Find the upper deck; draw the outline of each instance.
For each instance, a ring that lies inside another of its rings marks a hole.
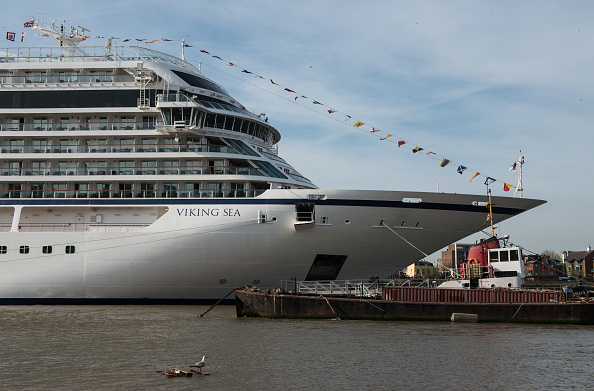
[[[55,64],[78,62],[142,62],[147,61],[180,67],[194,73],[202,74],[198,68],[191,64],[181,59],[171,55],[147,48],[136,46],[118,46],[109,44],[105,46],[47,47],[12,47],[0,48],[0,68],[20,68],[18,64],[22,63],[24,67],[31,63],[57,63]]]

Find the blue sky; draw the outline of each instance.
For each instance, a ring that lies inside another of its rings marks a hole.
[[[500,231],[530,250],[583,250],[594,241],[591,233],[594,155],[591,151],[594,140],[594,26],[594,3],[589,1],[447,1],[254,1],[145,1],[141,3],[116,1],[22,1],[3,11],[2,26],[5,31],[26,32],[25,41],[33,45],[47,42],[21,26],[33,15],[41,12],[46,22],[65,20],[67,25],[81,25],[91,30],[90,35],[185,40],[194,47],[186,50],[186,59],[196,64],[201,59],[203,72],[224,87],[254,113],[264,112],[283,135],[278,152],[298,170],[321,188],[340,188],[437,191],[456,193],[485,194],[484,176],[468,183],[473,170],[498,179],[492,187],[494,195],[512,195],[502,191],[503,182],[517,184],[515,174],[508,169],[522,150],[527,162],[524,167],[524,196],[548,200],[545,205],[501,224]],[[395,146],[400,138],[456,162],[444,168],[439,167],[439,161]],[[244,67],[326,105],[313,105],[275,86],[240,72]],[[384,131],[369,135],[367,124],[358,129],[339,115],[327,115],[330,107]],[[178,43],[156,43],[150,48],[180,55]],[[223,62],[198,52],[201,48],[239,65],[241,69],[225,66]],[[458,163],[470,168],[463,176],[456,173]],[[88,39],[88,45],[105,45],[105,39]],[[380,142],[387,132],[395,136]]]

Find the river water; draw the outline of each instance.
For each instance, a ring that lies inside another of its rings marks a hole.
[[[203,318],[196,317],[206,310],[207,306],[1,306],[0,311],[0,389],[7,390],[404,390],[420,389],[467,390],[581,390],[594,389],[594,326],[491,324],[467,324],[443,322],[402,322],[315,320],[285,320],[236,318],[233,306],[218,306]],[[154,372],[175,367],[183,369],[201,359],[202,355],[207,355],[205,372],[210,376],[169,378]]]

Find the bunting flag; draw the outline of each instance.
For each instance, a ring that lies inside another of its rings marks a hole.
[[[272,79],[267,79],[273,84],[282,88],[286,91],[291,93],[298,94],[295,90],[291,89],[273,81]],[[304,98],[310,100],[314,104],[325,106],[324,104],[316,100],[313,100],[303,95],[296,95],[293,99]],[[212,54],[208,51],[203,49],[199,49],[200,52],[222,61],[227,61],[222,58]],[[243,68],[242,73],[251,74],[260,79],[266,80],[266,78]],[[467,170],[467,166],[458,165],[457,172],[462,175]],[[448,159],[442,158],[440,164],[441,167],[445,167],[452,162]],[[486,186],[496,181],[496,179],[487,176],[485,182]],[[366,123],[355,119],[354,127],[359,128]],[[413,154],[425,150],[416,145],[412,150]],[[144,41],[147,43],[152,43],[158,41],[158,39],[154,39],[150,41],[146,39],[135,39],[139,42]],[[504,191],[509,191],[513,186],[504,182]],[[7,40],[14,40],[14,33],[7,33]],[[398,148],[407,143],[403,140],[396,141]],[[344,121],[346,122],[353,119],[350,115],[343,113],[345,117]],[[476,170],[473,176],[470,180],[471,183],[474,178],[482,174]],[[332,114],[340,111],[332,109],[327,109],[328,114]],[[25,27],[33,27],[34,21],[25,23]],[[380,131],[372,126],[369,132],[374,133]],[[386,137],[380,138],[381,141],[394,136],[388,133]],[[510,169],[514,171],[519,163],[515,162]],[[228,66],[237,67],[239,66],[231,62],[227,62]],[[438,156],[434,151],[430,151],[425,154]],[[183,47],[194,47],[183,42]],[[171,41],[173,40],[162,38],[161,41]],[[122,42],[130,41],[132,39],[126,38]],[[23,40],[25,33],[22,33],[21,42]],[[85,36],[84,39],[89,38],[89,36]],[[111,37],[115,39],[121,39],[119,38]]]
[[[487,217],[486,221],[484,222],[487,223],[492,220],[492,216],[489,214]]]
[[[447,166],[447,165],[452,162],[451,161],[447,159],[443,158],[441,161],[440,166],[443,167]]]
[[[26,33],[22,32],[21,41],[22,42],[24,42],[24,37]]]
[[[186,47],[194,47],[192,45],[186,44],[184,42],[183,46]]]
[[[91,37],[89,36],[83,36],[82,39],[82,41],[84,41],[89,38]]]
[[[509,170],[514,171],[516,170],[517,164],[519,162],[514,162],[510,168],[509,169]]]
[[[33,27],[35,22],[34,20],[26,22],[23,25],[23,27],[28,28]]]
[[[16,33],[12,32],[7,32],[6,37],[6,39],[11,41],[15,41],[15,39]]]

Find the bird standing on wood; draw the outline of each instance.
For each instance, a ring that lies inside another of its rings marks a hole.
[[[201,368],[205,367],[205,360],[206,356],[203,356],[201,360],[195,364],[190,366],[191,367],[198,368],[201,372]]]

